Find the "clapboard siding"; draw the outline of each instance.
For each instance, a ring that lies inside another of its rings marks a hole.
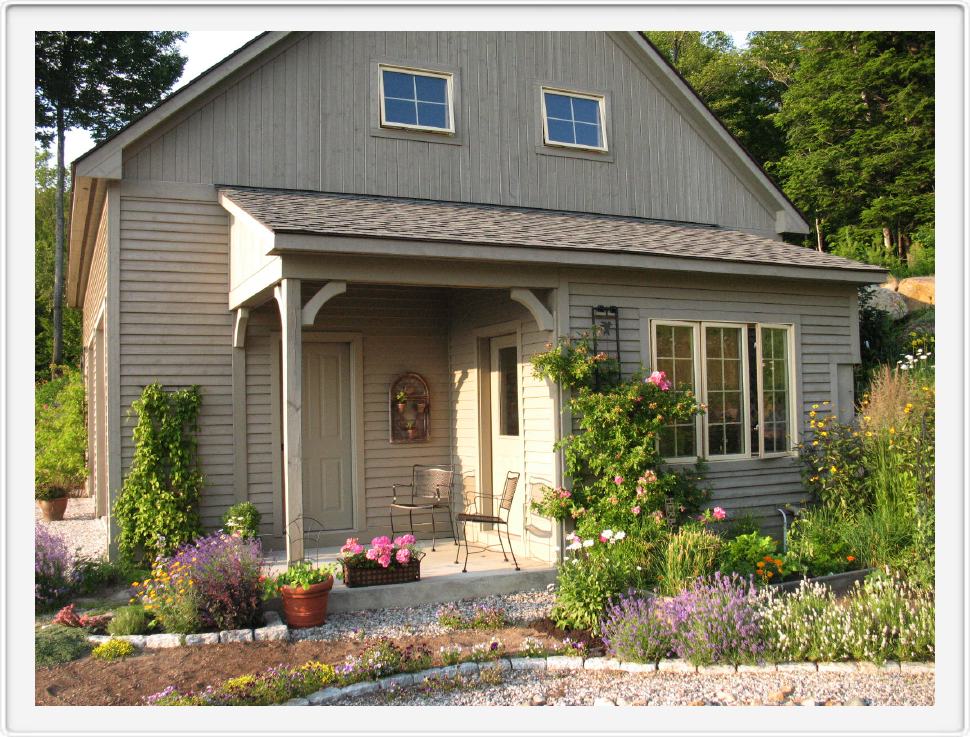
[[[96,322],[106,295],[107,281],[108,223],[108,204],[106,200],[103,208],[96,237],[87,279],[87,285],[84,293],[82,317],[82,345],[87,345],[96,326]]]
[[[156,381],[169,388],[200,384],[202,396],[198,450],[205,482],[200,509],[205,526],[218,527],[223,511],[234,502],[231,339],[232,319],[225,302],[228,285],[228,216],[215,202],[122,196],[120,219],[120,395],[123,410],[131,405],[146,384]],[[122,410],[122,470],[127,473],[133,453],[132,430],[136,419]]]
[[[851,363],[854,309],[852,288],[820,285],[804,285],[766,280],[740,280],[728,283],[699,276],[646,279],[637,284],[607,283],[569,283],[569,329],[574,335],[591,327],[591,307],[606,304],[618,306],[622,368],[627,375],[643,366],[649,368],[648,320],[665,319],[790,323],[796,325],[796,388],[802,410],[801,433],[805,430],[812,405],[836,401],[832,386],[832,363]],[[793,457],[739,461],[711,461],[703,484],[712,491],[712,501],[736,513],[747,513],[759,519],[766,528],[777,528],[782,521],[776,509],[787,503],[800,504],[808,497],[801,481],[799,464]]]
[[[478,330],[510,322],[518,328],[520,343],[520,387],[524,469],[514,504],[522,507],[524,523],[549,534],[526,534],[524,538],[525,554],[545,560],[555,560],[557,542],[551,523],[530,513],[528,496],[533,482],[555,483],[555,401],[550,384],[532,377],[530,360],[532,355],[545,349],[545,344],[551,340],[550,332],[539,330],[532,315],[521,305],[511,300],[507,291],[483,290],[454,291],[451,301],[451,327],[449,340],[453,413],[454,462],[465,480],[465,493],[480,493],[479,438]],[[511,529],[511,533],[523,539],[522,530]],[[468,531],[471,538],[478,532],[474,524]]]
[[[615,38],[604,32],[507,32],[501,33],[317,32],[269,50],[244,75],[180,115],[175,124],[154,133],[124,150],[123,178],[293,188],[512,205],[692,221],[774,233],[776,205],[747,187],[711,144],[713,132],[696,128],[684,114],[686,102],[669,98]],[[371,62],[382,60],[404,61],[414,66],[440,66],[459,71],[457,145],[374,135]],[[611,113],[607,132],[611,156],[603,160],[539,153],[539,87],[543,82],[608,93]]]
[[[439,290],[350,285],[347,292],[326,303],[319,313],[312,330],[359,334],[363,344],[363,426],[365,519],[368,530],[388,530],[388,508],[394,483],[410,483],[412,465],[449,463],[451,452],[447,333],[447,301]],[[271,387],[272,333],[279,333],[279,314],[272,303],[252,313],[247,338],[247,423],[249,462],[249,496],[260,509],[267,524],[273,524],[274,494],[281,493],[272,471],[273,444],[272,391],[280,391]],[[429,384],[431,421],[430,441],[416,444],[390,444],[388,424],[388,389],[393,379],[409,370],[421,374]],[[319,285],[304,287],[304,302],[318,289]]]

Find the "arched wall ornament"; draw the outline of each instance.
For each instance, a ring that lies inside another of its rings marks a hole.
[[[431,410],[430,393],[427,382],[418,373],[408,372],[397,377],[390,385],[388,396],[389,418],[389,439],[391,443],[402,443],[425,442],[430,438],[430,414]]]

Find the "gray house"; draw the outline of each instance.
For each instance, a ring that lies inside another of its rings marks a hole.
[[[874,267],[783,243],[781,233],[807,233],[803,217],[652,46],[637,33],[428,33],[272,32],[260,36],[75,162],[68,277],[68,301],[83,309],[84,363],[89,395],[91,485],[100,515],[108,515],[133,453],[128,407],[147,383],[202,386],[200,452],[207,481],[201,508],[205,524],[216,526],[228,505],[250,499],[261,509],[265,531],[287,537],[289,556],[300,557],[299,517],[321,519],[325,545],[386,533],[393,485],[409,482],[414,464],[453,464],[458,471],[454,507],[471,494],[498,495],[508,470],[519,471],[523,482],[511,509],[510,530],[517,554],[553,562],[560,554],[560,529],[529,510],[529,495],[539,484],[562,482],[561,461],[553,446],[569,425],[558,388],[532,377],[529,358],[555,339],[603,324],[603,348],[619,355],[624,371],[653,367],[694,386],[711,410],[695,423],[674,428],[664,450],[672,464],[707,458],[715,503],[775,522],[776,507],[804,496],[794,452],[812,404],[829,401],[844,415],[852,410],[852,366],[859,361],[856,288],[884,275]]]

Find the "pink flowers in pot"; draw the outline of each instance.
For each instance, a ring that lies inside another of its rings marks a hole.
[[[645,383],[650,383],[655,385],[662,391],[668,391],[671,389],[671,385],[666,376],[665,371],[653,371],[645,381]]]
[[[417,557],[416,540],[412,534],[405,534],[392,539],[385,535],[373,538],[369,548],[365,549],[359,542],[357,538],[349,538],[340,551],[340,556],[346,565],[353,567],[379,567],[387,568],[393,565],[407,565]]]

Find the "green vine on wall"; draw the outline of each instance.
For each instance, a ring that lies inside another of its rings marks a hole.
[[[202,530],[198,508],[204,477],[198,469],[197,437],[199,412],[202,399],[198,385],[168,392],[157,382],[145,387],[140,397],[132,403],[131,411],[139,417],[133,432],[135,450],[130,469],[114,507],[114,512],[119,528],[119,550],[125,558],[143,560],[170,554],[181,545],[194,539]]]

